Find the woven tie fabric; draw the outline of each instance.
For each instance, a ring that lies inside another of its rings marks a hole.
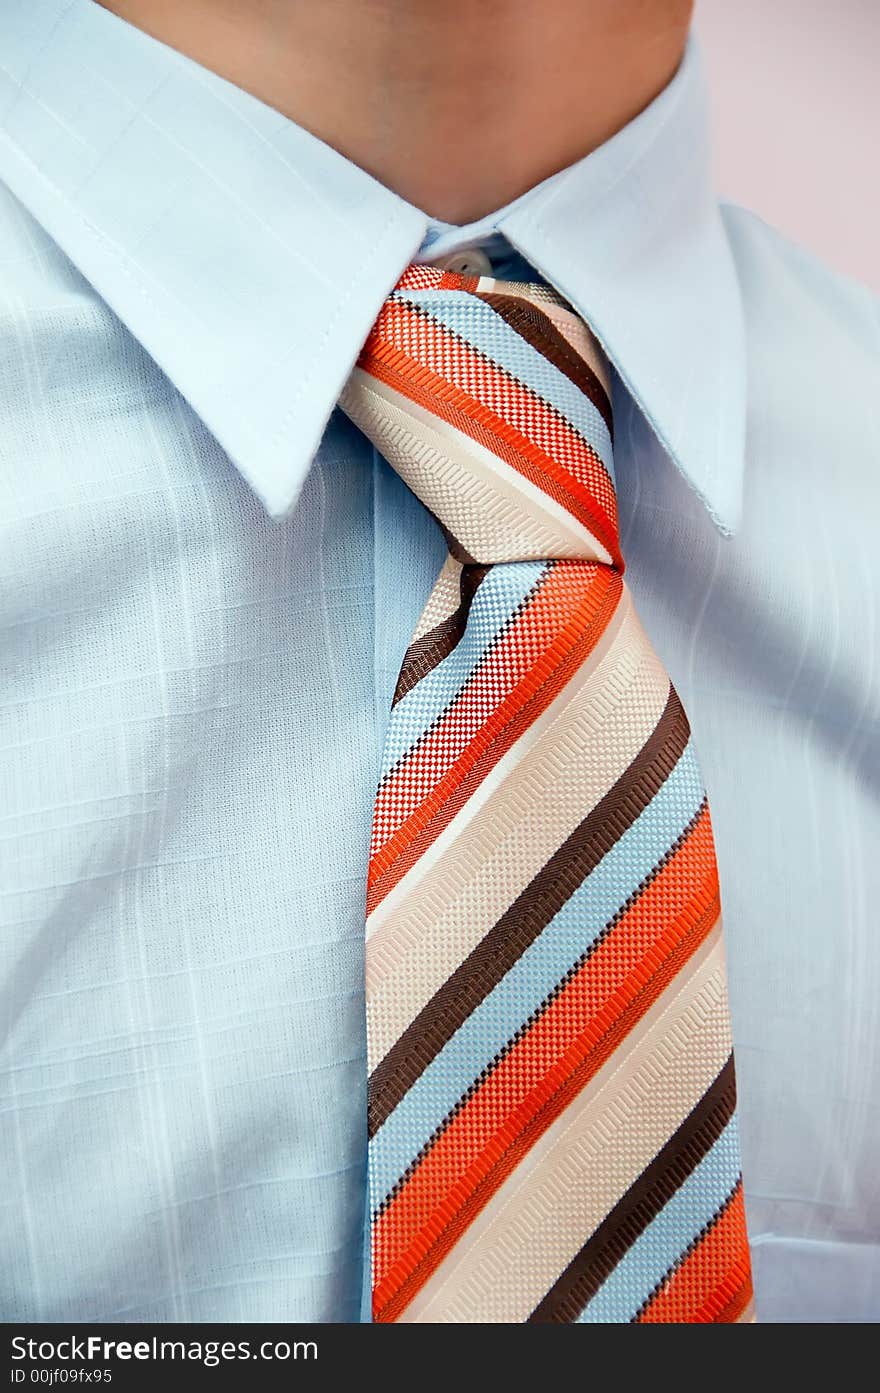
[[[607,366],[584,322],[550,289],[412,266],[386,301],[340,403],[441,523],[450,552],[403,661],[388,728],[369,857],[366,951],[373,1316],[379,1322],[733,1322],[753,1319],[716,865],[708,807],[684,711],[633,610],[619,550]]]

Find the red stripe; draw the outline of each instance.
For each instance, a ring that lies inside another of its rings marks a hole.
[[[735,1323],[752,1296],[749,1253],[742,1189],[740,1184],[725,1210],[655,1295],[639,1317],[639,1323]]]
[[[617,529],[617,506],[614,486],[600,457],[574,429],[526,386],[501,371],[490,360],[437,323],[400,301],[387,301],[358,359],[360,368],[483,445],[559,503],[593,533],[622,571]],[[543,428],[552,441],[552,452],[497,413],[487,401],[500,396]],[[443,360],[443,374],[436,372],[417,355],[429,336]],[[468,383],[464,388],[454,377]]]
[[[468,400],[482,405],[495,414],[495,403],[500,401],[499,415],[504,425],[523,418],[525,423],[517,428],[539,449],[548,449],[541,442],[549,436],[553,446],[547,452],[607,511],[616,509],[615,489],[606,467],[595,449],[564,414],[544,399],[538,390],[495,362],[489,349],[474,345],[432,314],[431,304],[419,304],[396,298],[388,301],[378,316],[374,330],[377,339],[404,353],[417,368],[439,373],[441,382],[463,393]],[[497,323],[497,315],[481,301],[475,301],[475,317],[487,317]]]
[[[377,1321],[395,1320],[524,1154],[588,1082],[699,945],[718,919],[718,887],[708,810],[704,810],[684,842],[542,1015],[533,1023],[450,1122],[373,1225],[374,1303]]]
[[[622,596],[622,579],[613,569],[592,562],[568,561],[556,564],[438,723],[389,776],[377,794],[374,817],[374,850],[369,863],[367,913],[371,913],[448,823],[459,808],[524,731],[551,702],[600,640]]]
[[[408,266],[395,286],[395,290],[420,289],[445,289],[475,292],[480,278],[475,276],[468,277],[461,274],[425,264],[412,263]]]

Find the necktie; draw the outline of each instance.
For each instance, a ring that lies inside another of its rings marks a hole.
[[[753,1319],[717,877],[709,812],[683,709],[633,610],[619,548],[607,366],[585,323],[551,289],[410,266],[383,306],[339,403],[441,523],[450,551],[405,656],[394,696],[375,807],[368,877],[366,961],[373,1315],[379,1322],[731,1322]]]

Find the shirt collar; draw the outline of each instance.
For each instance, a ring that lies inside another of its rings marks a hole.
[[[429,242],[434,256],[500,233],[584,314],[666,450],[724,532],[734,530],[740,511],[745,415],[745,360],[741,305],[733,264],[710,179],[705,93],[698,55],[691,44],[678,74],[652,105],[600,149],[486,219],[460,230],[438,225],[292,122],[87,0],[5,0],[0,18],[0,175],[187,398],[273,515],[293,506],[334,404],[383,300],[408,262]]]

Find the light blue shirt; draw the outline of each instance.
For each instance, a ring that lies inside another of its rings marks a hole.
[[[482,246],[503,275],[517,254],[571,300],[595,328],[615,368],[616,468],[629,577],[644,620],[689,710],[710,793],[722,877],[740,1087],[745,1179],[760,1318],[773,1322],[880,1318],[880,947],[878,943],[878,309],[865,290],[830,273],[742,209],[717,204],[709,181],[705,101],[696,52],[650,109],[598,151],[479,224],[456,230],[430,220],[283,117],[85,0],[4,0],[0,10],[0,1133],[0,1317],[10,1320],[359,1320],[365,1291],[363,913],[369,822],[386,716],[400,658],[445,551],[434,522],[333,405],[381,302],[408,260]]]

